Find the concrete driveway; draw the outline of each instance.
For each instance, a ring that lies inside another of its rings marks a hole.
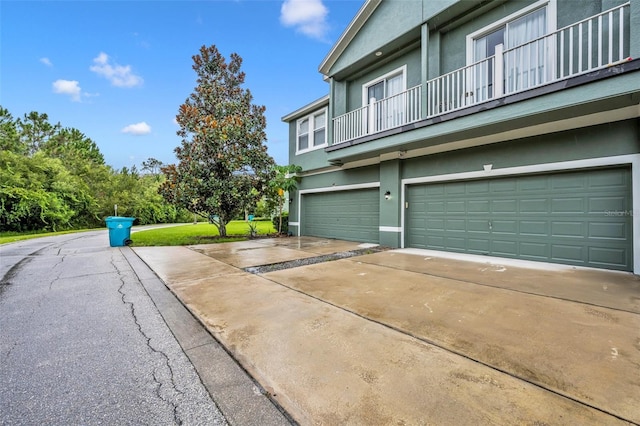
[[[510,424],[640,424],[640,278],[630,274],[544,265],[527,269],[520,263],[474,261],[445,258],[442,254],[415,250],[366,251],[358,243],[302,237],[293,237],[188,247],[134,248],[136,252],[242,365],[296,421],[302,424]],[[311,263],[315,257],[361,249],[358,256],[271,271],[267,268],[246,272],[246,268],[283,262]]]

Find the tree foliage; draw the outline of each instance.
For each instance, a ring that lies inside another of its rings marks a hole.
[[[96,143],[77,129],[63,127],[59,124],[51,125],[46,114],[32,112],[19,119],[15,119],[8,110],[0,107],[0,231],[14,231],[55,230],[104,226],[104,217],[112,215],[114,203],[120,206],[119,213],[135,216],[140,224],[185,221],[190,219],[187,212],[168,203],[157,192],[163,178],[156,169],[145,175],[140,175],[134,167],[117,171],[105,164],[103,156]]]
[[[167,201],[206,217],[213,218],[221,236],[226,236],[226,224],[249,207],[253,207],[264,192],[272,176],[274,161],[267,153],[265,127],[264,106],[254,105],[252,93],[243,87],[246,75],[241,70],[242,60],[239,55],[232,53],[228,63],[215,46],[202,46],[198,55],[193,56],[193,68],[197,75],[197,84],[193,92],[180,107],[176,119],[181,129],[177,132],[182,144],[174,150],[179,163],[169,165],[163,168],[166,179],[159,190]]]
[[[282,225],[283,209],[286,202],[286,194],[292,195],[293,191],[297,188],[297,184],[299,180],[297,173],[301,172],[302,168],[293,164],[289,165],[283,166],[278,165],[274,166],[274,175],[269,184],[269,191],[267,195],[267,202],[272,210],[277,210],[278,214],[278,233],[282,233]]]

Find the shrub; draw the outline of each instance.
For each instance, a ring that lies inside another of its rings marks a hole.
[[[281,235],[282,234],[288,235],[288,222],[289,221],[288,212],[284,212],[282,215],[282,228],[280,231]],[[278,230],[278,228],[280,224],[280,219],[278,216],[274,216],[272,220],[275,229]]]

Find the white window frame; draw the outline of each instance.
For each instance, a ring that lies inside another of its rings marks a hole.
[[[326,107],[299,118],[296,122],[296,136],[295,140],[296,148],[296,155],[320,149],[327,147],[328,117],[328,109]],[[314,144],[315,130],[315,117],[322,114],[325,114],[324,136],[325,134],[324,141],[320,144],[316,145]],[[299,131],[300,127],[300,123],[305,120],[308,120],[308,130],[307,134],[308,138],[308,147],[304,149],[300,149],[299,144],[299,139],[300,135]]]
[[[547,17],[547,33],[555,32],[557,28],[557,13],[556,0],[541,0],[515,12],[510,15],[490,24],[466,36],[466,57],[467,65],[470,65],[474,63],[474,41],[479,38],[491,33],[506,24],[540,8],[547,7],[546,15]]]
[[[368,82],[362,85],[362,106],[369,105],[368,92],[369,87],[379,83],[397,75],[402,75],[403,77],[402,88],[401,92],[406,91],[407,85],[407,67],[408,66],[404,65],[400,67],[391,71]],[[376,100],[379,101],[379,99]]]

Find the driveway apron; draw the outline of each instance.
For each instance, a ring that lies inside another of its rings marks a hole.
[[[244,268],[357,249],[358,243],[306,238],[284,238],[192,247],[138,248],[134,250],[234,356],[293,418],[303,424],[612,424],[640,423],[640,409],[637,403],[640,392],[640,281],[634,275],[593,271],[547,271],[459,261],[393,250],[258,274],[244,272]]]

